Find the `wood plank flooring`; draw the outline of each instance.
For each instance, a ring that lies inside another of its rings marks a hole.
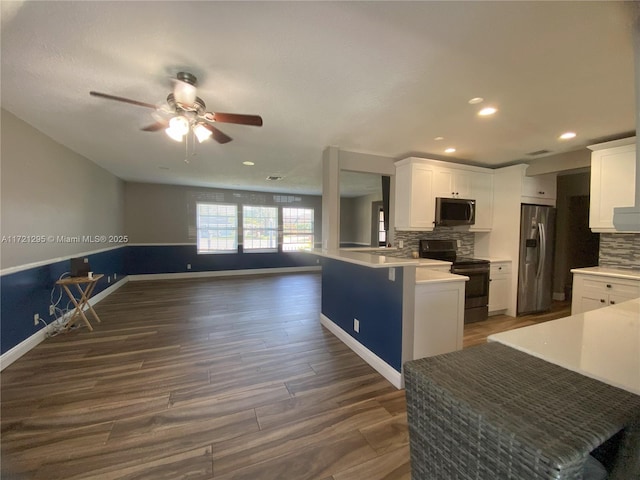
[[[319,480],[409,480],[410,474],[404,391],[395,388],[319,324],[320,300],[320,276],[315,273],[129,283],[95,306],[102,320],[92,332],[81,329],[46,340],[1,373],[1,479],[62,479]],[[517,319],[501,316],[465,332],[465,346],[482,342],[491,332],[537,322],[534,316]]]

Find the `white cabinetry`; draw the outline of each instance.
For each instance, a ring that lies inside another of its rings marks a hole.
[[[464,325],[464,303],[465,281],[448,281],[442,282],[417,283],[415,289],[415,309],[413,331],[413,359],[446,353],[462,349],[462,345]]]
[[[474,172],[471,179],[471,192],[469,198],[476,199],[476,213],[475,224],[470,227],[470,231],[479,232],[490,231],[492,227],[493,215],[493,175],[489,173]]]
[[[435,210],[435,198],[432,194],[433,182],[433,168],[427,165],[411,162],[396,167],[395,210],[395,228],[399,230],[432,230],[434,226]]]
[[[454,229],[483,232],[491,231],[493,215],[493,173],[491,169],[455,164],[429,159],[412,157],[396,162],[395,215],[395,228],[399,230],[430,231],[434,229],[435,211],[435,197],[476,199],[476,224],[470,227],[454,227]]]
[[[640,276],[637,280],[620,278],[613,276],[582,274],[574,271],[572,301],[572,307],[571,311],[572,315],[589,311],[640,297]]]
[[[511,261],[503,262],[492,262],[490,266],[489,306],[488,304],[489,315],[493,315],[503,313],[509,306],[509,302],[511,287]]]
[[[588,146],[593,151],[591,157],[590,213],[589,225],[593,232],[616,232],[613,223],[613,211],[615,207],[633,206],[635,202],[635,171],[636,167],[635,152],[635,137],[597,145]]]
[[[540,175],[536,176],[523,176],[522,193],[522,203],[527,203],[548,205],[555,206],[557,195],[557,176],[554,172],[553,174]]]
[[[437,168],[435,171],[435,179],[434,183],[435,197],[456,198],[468,199],[472,198],[472,176],[471,172],[450,168]]]

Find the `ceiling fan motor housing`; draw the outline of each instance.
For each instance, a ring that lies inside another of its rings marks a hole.
[[[197,77],[194,75],[190,73],[186,72],[178,72],[177,75],[177,79],[188,84],[195,86],[197,85]]]

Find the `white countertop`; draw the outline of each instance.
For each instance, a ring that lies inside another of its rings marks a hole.
[[[497,341],[506,345],[568,369],[640,395],[640,299],[635,299],[626,302],[556,320],[550,321],[489,336],[488,341]]]
[[[438,271],[427,268],[416,268],[416,285],[432,283],[457,282],[465,282],[469,280],[468,276],[459,275]]]
[[[451,262],[446,262],[421,258],[417,259],[387,256],[369,253],[365,251],[355,251],[351,249],[333,249],[329,250],[321,249],[308,250],[308,252],[316,255],[374,268],[404,267],[406,266],[425,267],[432,266],[451,265]]]
[[[495,263],[512,262],[512,260],[508,258],[504,257],[494,257],[480,256],[478,257],[474,257],[481,259],[490,261],[491,263]]]
[[[571,273],[576,273],[593,275],[598,276],[604,276],[617,278],[635,280],[640,280],[640,269],[627,269],[607,267],[588,267],[584,268],[571,269]]]

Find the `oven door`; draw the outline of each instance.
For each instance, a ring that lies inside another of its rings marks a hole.
[[[465,323],[483,320],[487,318],[488,312],[489,278],[490,272],[488,263],[479,265],[452,266],[451,273],[462,275],[469,277],[469,281],[466,282],[465,289]]]

